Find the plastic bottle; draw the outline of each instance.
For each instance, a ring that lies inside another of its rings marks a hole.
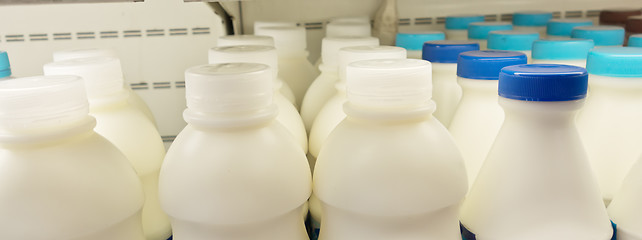
[[[571,32],[574,27],[583,26],[589,26],[593,25],[593,21],[591,19],[579,18],[568,18],[566,19],[551,19],[547,24],[547,39],[562,39],[566,40],[571,38]]]
[[[642,153],[642,124],[642,108],[639,107],[642,102],[642,48],[624,47],[610,47],[606,48],[595,49],[589,52],[587,63],[590,93],[586,101],[586,105],[578,117],[578,126],[590,160],[598,178],[605,203],[609,203],[631,167]]]
[[[629,37],[628,44],[629,47],[642,47],[642,34],[634,34]]]
[[[82,240],[145,239],[141,222],[141,211],[144,201],[141,184],[127,159],[114,145],[92,130],[96,123],[95,118],[88,116],[88,105],[82,80],[74,76],[41,76],[0,81],[0,146],[2,169],[0,176],[0,222],[3,226],[0,235],[1,239],[23,239],[54,240],[65,239]]]
[[[624,42],[625,32],[622,27],[612,26],[581,26],[573,28],[571,38],[591,39],[594,41],[595,47],[620,46],[622,46]]]
[[[467,190],[465,171],[461,155],[445,128],[431,114],[436,107],[430,99],[431,92],[430,79],[430,62],[413,59],[398,59],[393,60],[370,60],[355,62],[349,65],[347,71],[347,103],[343,106],[347,116],[330,135],[320,153],[314,175],[314,193],[320,198],[323,208],[323,217],[319,240],[345,240],[362,239],[379,240],[402,239],[426,239],[461,240],[457,217],[458,207]]]
[[[640,16],[634,16],[628,17],[625,27],[625,45],[627,45],[627,41],[631,35],[635,34],[639,34],[642,33],[642,15]]]
[[[7,52],[5,51],[0,51],[0,81],[5,80],[11,79],[12,77],[11,78],[12,73],[10,63]]]
[[[256,33],[261,31],[257,29],[268,27],[297,27],[297,23],[296,22],[278,21],[255,21],[253,25],[253,30],[255,35],[261,35]]]
[[[599,21],[600,25],[612,25],[624,27],[626,23],[628,17],[638,15],[642,15],[642,11],[638,8],[637,9],[629,8],[620,8],[618,9],[605,9],[600,11]]]
[[[272,102],[273,88],[271,79],[272,72],[267,65],[251,63],[230,63],[226,64],[195,66],[185,72],[187,108],[183,115],[188,124],[180,133],[170,148],[163,164],[159,187],[163,209],[171,216],[175,239],[206,240],[215,239],[238,240],[299,240],[308,239],[301,212],[311,192],[311,176],[305,155],[283,126],[275,118],[277,114],[276,106]]]
[[[515,30],[509,30],[505,31],[493,31],[488,34],[488,50],[499,50],[516,51],[524,53],[527,57],[529,62],[531,61],[531,53],[533,42],[539,39],[539,34],[533,31]]]
[[[209,50],[209,64],[236,63],[256,63],[268,65],[272,73],[269,79],[273,81],[274,92],[273,97],[273,101],[278,109],[278,113],[276,120],[282,124],[287,129],[294,139],[301,147],[305,154],[308,148],[307,134],[302,120],[298,112],[292,103],[287,100],[281,92],[281,88],[284,82],[277,78],[278,72],[278,59],[275,47],[265,46],[234,46],[213,48]]]
[[[431,41],[424,43],[423,50],[423,59],[432,63],[432,82],[433,87],[432,98],[438,107],[433,114],[444,126],[448,127],[451,121],[462,95],[462,90],[457,81],[457,61],[459,54],[469,51],[475,51],[479,50],[479,46],[476,42],[459,40],[444,40],[440,41]]]
[[[468,14],[470,15],[458,15],[450,16],[446,17],[445,22],[445,34],[447,40],[468,40],[468,24],[475,22],[484,22],[484,15]]]
[[[532,62],[542,64],[546,63],[551,64],[560,64],[571,65],[581,67],[586,67],[586,60],[588,53],[594,46],[593,40],[587,39],[579,39],[557,40],[551,40],[541,39],[543,40],[538,40],[533,43],[532,56]]]
[[[304,27],[263,27],[255,31],[255,35],[264,35],[273,37],[279,60],[279,75],[283,80],[292,90],[295,96],[297,108],[300,108],[305,94],[307,90],[314,80],[319,74],[318,70],[314,68],[307,58],[308,52],[306,49],[306,33]]]
[[[617,226],[617,240],[637,240],[642,239],[642,229],[638,226],[642,226],[642,210],[639,203],[642,202],[642,160],[638,160],[636,164],[632,167],[620,188],[616,193],[611,203],[608,207],[608,212],[611,219]]]
[[[499,102],[505,113],[505,119],[477,180],[462,205],[460,216],[464,239],[476,239],[471,237],[475,233],[478,240],[541,239],[557,240],[566,239],[611,239],[613,232],[606,210],[601,200],[596,181],[575,125],[575,115],[582,106],[587,90],[587,74],[584,68],[573,66],[549,64],[508,66],[502,69],[499,86]]]
[[[339,72],[338,54],[339,50],[344,47],[357,46],[375,46],[379,45],[379,39],[372,37],[346,37],[342,38],[324,38],[322,41],[322,63],[319,68],[321,73],[310,86],[305,95],[301,108],[301,116],[304,122],[307,131],[309,132],[318,113],[325,104],[336,92],[335,84],[339,81],[338,70]]]
[[[440,31],[415,31],[409,32],[397,33],[396,40],[396,46],[405,48],[407,51],[407,58],[418,59],[422,59],[422,52],[423,44],[428,41],[445,40],[445,34]]]
[[[552,19],[552,12],[540,11],[524,11],[522,12],[515,12],[513,15],[512,21],[515,30],[524,31],[534,31],[539,33],[542,38],[546,37],[547,29],[547,22]]]
[[[53,61],[55,62],[67,60],[83,58],[100,57],[109,57],[118,58],[114,50],[102,48],[78,48],[76,49],[72,49],[57,51],[53,53]],[[144,113],[155,126],[157,126],[157,123],[153,114],[153,113],[147,104],[137,93],[133,91],[128,81],[124,81],[124,89],[128,92],[129,96],[127,100],[130,104],[137,108]]]
[[[96,118],[97,123],[94,130],[112,142],[130,161],[142,182],[145,193],[145,203],[142,213],[143,223],[146,239],[151,240],[165,240],[171,236],[171,229],[169,220],[160,207],[158,200],[158,175],[165,152],[165,148],[158,132],[153,124],[142,111],[128,103],[128,92],[123,87],[123,77],[119,59],[109,57],[95,57],[66,60],[50,63],[44,66],[44,75],[74,75],[79,76],[84,80],[90,107],[89,114]]]
[[[459,55],[457,67],[458,82],[463,91],[462,97],[456,109],[450,125],[449,130],[461,150],[466,166],[469,186],[472,186],[504,119],[504,114],[497,101],[498,78],[501,68],[508,66],[522,64],[526,64],[527,58],[522,52],[487,50],[485,51],[477,51],[465,52]]]
[[[487,41],[488,33],[492,31],[507,30],[512,30],[513,26],[507,22],[474,22],[469,24],[468,29],[468,40],[474,41],[478,43],[480,47],[480,50],[487,50]]]

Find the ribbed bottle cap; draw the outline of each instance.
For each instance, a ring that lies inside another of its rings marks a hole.
[[[255,21],[253,26],[254,26],[253,30],[255,35],[260,35],[256,33],[258,29],[266,27],[297,27],[297,23],[296,22],[278,21]]]
[[[78,76],[38,76],[32,77],[12,79],[0,82],[0,127],[2,132],[11,131],[28,131],[35,128],[46,127],[54,127],[68,124],[76,122],[87,117],[89,112],[88,102],[83,82]]]
[[[210,49],[208,54],[209,64],[236,63],[254,63],[263,64],[269,66],[272,73],[272,78],[270,79],[276,80],[276,76],[278,75],[278,57],[275,47],[254,45],[243,45],[241,46],[237,46],[219,47]]]
[[[486,80],[497,80],[499,75],[500,70],[504,67],[513,65],[526,64],[527,62],[527,58],[525,54],[520,52],[495,50],[485,50],[483,51],[473,51],[461,53],[458,58],[457,71],[457,76],[464,78]]]
[[[274,41],[274,45],[278,51],[292,52],[293,51],[302,51],[306,49],[306,33],[304,27],[282,27],[276,26],[274,27],[262,27],[256,31],[255,30],[255,35],[263,35],[272,37]]]
[[[472,15],[460,15],[450,16],[446,17],[445,22],[445,28],[449,30],[464,30],[468,29],[468,25],[471,23],[476,22],[484,22],[484,16],[482,15],[470,14]]]
[[[493,31],[504,30],[512,30],[513,26],[507,22],[475,22],[469,24],[468,31],[468,38],[473,39],[486,40],[489,32]]]
[[[642,11],[638,8],[639,9],[629,9],[624,8],[620,9],[606,9],[601,11],[599,18],[600,24],[605,25],[613,25],[624,26],[629,16],[641,15]]]
[[[589,19],[575,18],[568,18],[566,19],[554,19],[550,20],[547,24],[547,35],[556,36],[566,37],[570,37],[573,28],[580,26],[589,26],[593,25],[593,21]]]
[[[396,40],[396,46],[405,48],[405,49],[413,51],[420,50],[422,49],[424,43],[428,41],[443,40],[445,39],[445,34],[440,31],[416,31],[414,32],[397,33]]]
[[[322,39],[322,49],[321,53],[323,65],[329,68],[336,68],[338,72],[338,54],[340,49],[345,47],[358,46],[375,46],[379,45],[379,39],[374,37],[353,37],[331,38],[327,37]]]
[[[524,31],[510,30],[504,31],[494,31],[489,33],[488,38],[488,49],[500,50],[519,51],[528,51],[532,49],[532,45],[534,41],[539,39],[539,33],[537,32]]]
[[[9,60],[8,55],[6,51],[0,51],[0,78],[3,78],[11,76],[11,74],[12,74]]]
[[[630,36],[628,42],[628,46],[633,47],[642,47],[642,34],[635,34]]]
[[[117,58],[115,51],[111,49],[99,48],[80,48],[76,49],[71,49],[67,50],[57,51],[53,53],[53,62],[82,58],[103,57],[108,57]]]
[[[222,64],[202,65],[187,69],[185,73],[187,107],[191,110],[197,112],[212,113],[243,112],[254,111],[267,108],[272,105],[273,88],[269,68],[267,65],[252,63],[226,63]]]
[[[217,45],[219,47],[235,46],[244,45],[251,45],[270,46],[274,46],[274,39],[269,36],[245,35],[228,35],[226,36],[222,36],[218,38]]]
[[[499,78],[499,86],[498,88],[499,96],[506,98],[525,101],[570,101],[586,98],[588,83],[588,75],[585,69],[581,67],[555,64],[528,64],[524,65],[509,66],[502,69]]]
[[[571,36],[573,38],[592,39],[596,46],[619,46],[623,45],[625,33],[624,28],[616,26],[581,26],[573,28]]]
[[[340,48],[338,57],[339,65],[339,75],[341,81],[345,81],[346,77],[346,69],[349,64],[353,62],[365,60],[384,59],[405,59],[407,53],[405,49],[400,47],[388,46],[355,46],[351,47]]]
[[[43,69],[45,75],[72,75],[79,76],[84,80],[88,98],[90,99],[98,97],[102,97],[116,94],[123,91],[123,75],[120,62],[117,58],[107,57],[94,57],[90,58],[85,58],[73,59],[49,63],[44,65]]]
[[[533,59],[550,60],[586,60],[588,53],[594,46],[593,40],[587,39],[570,39],[568,40],[538,40],[533,43],[532,56]]]
[[[587,64],[587,70],[590,74],[613,77],[626,77],[637,78],[642,77],[642,48],[636,47],[605,47],[603,48],[598,48],[590,51],[588,55]]]
[[[348,65],[347,72],[347,98],[350,104],[357,106],[373,109],[388,109],[409,108],[425,106],[431,104],[431,96],[432,92],[431,79],[431,66],[429,62],[423,60],[411,59],[381,59],[377,60],[367,60],[354,62]]]
[[[626,23],[625,30],[629,33],[642,33],[642,16],[632,16],[628,18]]]
[[[367,37],[371,36],[371,27],[369,23],[355,22],[341,21],[339,22],[331,22],[326,25],[326,37]]]
[[[469,51],[477,51],[480,49],[478,43],[472,41],[458,40],[442,40],[438,41],[433,41],[425,42],[423,46],[422,59],[435,63],[457,63],[458,58],[459,54]]]
[[[350,22],[363,23],[370,24],[370,18],[367,16],[352,16],[350,17],[339,17],[333,18],[328,22],[332,23],[345,22]]]
[[[513,18],[512,23],[516,26],[546,26],[547,22],[552,19],[552,12],[538,11],[525,11],[523,12],[517,12],[513,14]]]

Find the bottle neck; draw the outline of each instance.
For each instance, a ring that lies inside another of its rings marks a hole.
[[[235,129],[250,128],[269,124],[271,122],[275,119],[278,113],[278,109],[275,104],[271,104],[269,107],[253,111],[245,112],[233,112],[211,113],[200,112],[187,108],[183,114],[184,120],[189,124],[197,128],[214,129]]]
[[[386,108],[379,108],[355,105],[349,102],[344,103],[343,109],[348,118],[355,120],[376,123],[393,123],[424,120],[432,117],[432,113],[436,110],[436,104],[431,100],[423,104],[412,107]]]
[[[61,124],[45,126],[39,126],[28,129],[19,130],[11,129],[0,129],[0,144],[17,145],[21,145],[30,144],[28,145],[47,143],[45,142],[59,141],[63,139],[72,137],[84,133],[91,132],[96,125],[96,120],[94,117],[87,115],[81,119],[65,124]]]
[[[500,97],[499,98],[499,103],[505,112],[504,126],[517,125],[521,125],[523,129],[526,125],[528,129],[535,129],[539,131],[547,129],[575,127],[575,120],[577,112],[581,109],[584,104],[584,99],[569,101],[546,102],[526,101],[516,100]]]
[[[459,77],[457,81],[462,88],[463,92],[463,98],[478,97],[489,97],[496,98],[498,94],[498,88],[499,80],[484,80],[463,78]]]
[[[627,78],[611,77],[595,75],[589,75],[589,93],[591,96],[596,95],[608,95],[613,98],[625,97],[630,98],[630,97],[642,100],[642,78]]]

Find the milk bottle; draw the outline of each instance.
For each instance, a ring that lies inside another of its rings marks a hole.
[[[10,79],[12,74],[11,69],[10,63],[7,52],[5,51],[0,51],[0,80],[6,80]]]
[[[595,47],[616,46],[622,46],[624,42],[625,31],[622,27],[601,25],[602,26],[584,26],[574,27],[571,34],[572,38],[590,39],[594,41]]]
[[[473,22],[468,25],[468,40],[478,42],[481,50],[487,50],[487,43],[488,33],[492,31],[507,30],[512,30],[513,26],[507,22]]]
[[[411,32],[403,32],[397,33],[396,40],[396,46],[405,48],[407,51],[407,57],[414,59],[422,59],[422,52],[423,44],[428,41],[445,40],[445,33],[438,31],[415,31]]]
[[[531,54],[532,46],[534,41],[539,39],[539,34],[533,31],[513,30],[509,30],[505,31],[493,31],[488,34],[488,50],[496,50],[517,51],[523,53],[527,56],[529,63],[531,60]]]
[[[522,12],[515,12],[513,15],[512,21],[515,30],[526,31],[534,31],[539,33],[541,37],[546,37],[546,30],[547,22],[552,19],[552,12],[538,11],[524,11]]]
[[[617,224],[617,240],[637,240],[642,239],[642,229],[639,228],[642,226],[642,220],[641,216],[642,210],[639,203],[642,202],[642,187],[640,183],[642,183],[642,161],[638,160],[633,166],[619,189],[615,194],[613,200],[608,207],[608,212],[611,219],[613,221]]]
[[[594,46],[593,41],[589,39],[578,39],[556,40],[541,39],[543,40],[538,40],[533,43],[532,52],[532,62],[535,63],[561,64],[570,65],[581,67],[586,67],[586,60],[588,53]]]
[[[567,18],[565,19],[551,19],[547,24],[546,31],[547,35],[547,39],[562,39],[566,40],[571,38],[571,32],[574,27],[583,26],[589,26],[593,25],[593,21],[591,19],[579,18]]]
[[[458,15],[450,16],[446,17],[445,22],[445,34],[447,40],[468,40],[468,24],[475,22],[484,22],[484,15],[469,14],[471,15]]]

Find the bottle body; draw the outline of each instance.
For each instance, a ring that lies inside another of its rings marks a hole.
[[[287,54],[279,53],[279,76],[289,87],[292,91],[296,100],[295,106],[299,109],[302,105],[302,102],[307,90],[315,79],[319,74],[318,70],[313,67],[311,63],[307,59],[307,53],[298,54]]]
[[[437,104],[437,108],[434,114],[433,114],[444,126],[449,127],[458,104],[462,95],[462,90],[457,81],[457,63],[432,63],[433,71],[433,101]]]
[[[143,99],[134,91],[128,86],[127,85],[124,89],[128,92],[129,96],[127,100],[128,103],[138,109],[152,122],[154,126],[157,126],[157,124],[154,116],[153,113],[149,107]]]
[[[307,131],[309,132],[320,110],[325,104],[336,92],[335,84],[339,81],[338,73],[336,71],[326,70],[321,73],[314,81],[306,93],[301,108],[301,116],[304,122]]]
[[[286,128],[293,138],[305,153],[308,151],[308,139],[304,124],[298,112],[292,103],[287,100],[283,95],[276,91],[274,94],[273,100],[278,109],[278,114],[276,120],[282,124]]]
[[[467,29],[446,29],[445,31],[446,39],[449,40],[468,40],[468,33]]]
[[[639,204],[642,200],[642,188],[640,184],[642,183],[642,161],[638,160],[638,162],[634,165],[622,184],[621,188],[617,191],[613,200],[608,207],[608,212],[611,219],[617,226],[617,239],[622,240],[635,240],[642,239],[642,232],[639,227],[642,223],[642,219],[639,214],[641,211]]]

